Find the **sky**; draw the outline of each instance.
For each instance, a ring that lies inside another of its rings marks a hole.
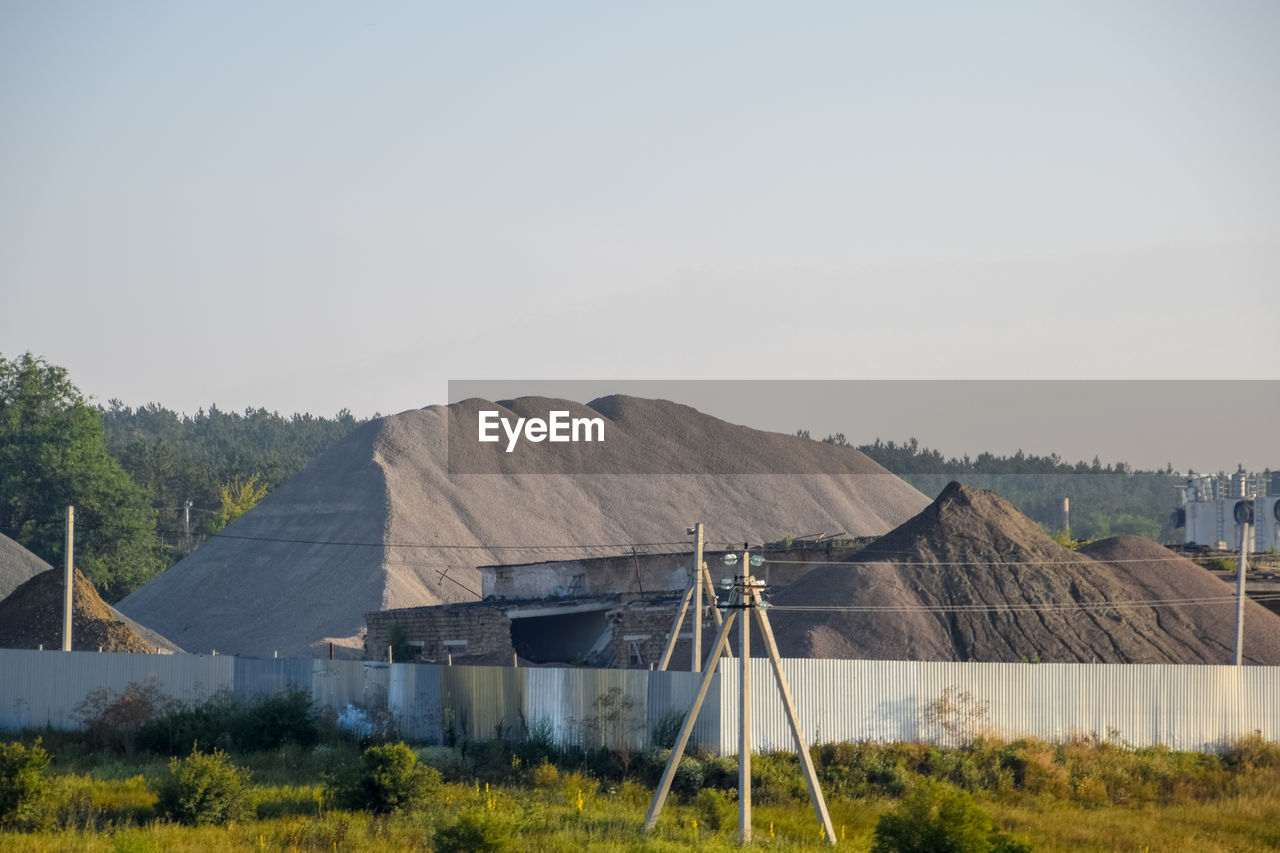
[[[1276,380],[1280,361],[1280,3],[1198,2],[632,3],[0,2],[0,355],[30,351],[64,367],[93,400],[197,408],[384,414],[447,401],[449,379],[939,380]],[[1118,460],[1142,445],[1149,432],[1119,422],[1099,452]],[[912,431],[926,444],[951,448],[967,441],[936,422]],[[1223,416],[1220,435],[1196,435],[1187,442],[1226,443],[1233,419]]]

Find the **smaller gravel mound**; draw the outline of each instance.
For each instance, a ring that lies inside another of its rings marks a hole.
[[[0,648],[61,649],[62,639],[64,585],[62,572],[50,568],[23,583],[0,603]],[[172,653],[182,651],[163,637],[125,617],[100,598],[93,584],[76,569],[74,584],[72,636],[73,650],[142,653]]]

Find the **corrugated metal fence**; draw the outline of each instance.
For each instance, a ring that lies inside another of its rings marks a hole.
[[[79,723],[75,708],[96,688],[118,694],[132,684],[151,684],[168,697],[196,703],[224,690],[245,697],[291,688],[307,690],[319,706],[389,711],[402,737],[423,742],[527,736],[531,732],[570,744],[644,747],[659,721],[690,706],[701,676],[689,672],[448,666],[350,661],[0,650],[0,729],[11,731],[29,727],[75,728]],[[1065,664],[1005,664],[793,659],[783,663],[809,741],[879,740],[957,741],[978,733],[1058,739],[1093,734],[1138,745],[1162,744],[1178,749],[1212,750],[1254,731],[1271,741],[1280,740],[1280,667]],[[734,661],[718,674],[694,730],[694,744],[726,754],[736,751],[739,672]],[[767,660],[752,660],[752,740],[759,750],[791,748],[790,736]]]

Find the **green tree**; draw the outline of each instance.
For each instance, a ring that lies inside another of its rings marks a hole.
[[[269,491],[268,484],[259,482],[258,474],[253,474],[246,481],[236,477],[229,483],[222,486],[220,490],[220,506],[214,527],[215,531],[222,529],[255,506]]]
[[[161,564],[155,530],[155,516],[147,495],[106,450],[100,416],[68,378],[67,371],[27,352],[13,361],[0,356],[0,531],[52,564],[58,566],[64,555],[66,506],[76,507],[75,563],[109,601],[117,600],[158,574]]]

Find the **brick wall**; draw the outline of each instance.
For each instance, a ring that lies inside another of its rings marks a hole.
[[[481,657],[494,662],[509,661],[513,653],[511,641],[511,621],[506,614],[506,605],[472,604],[407,608],[365,614],[367,628],[366,659],[385,659],[387,647],[391,644],[393,626],[399,626],[415,650],[414,660],[443,662],[451,652],[455,660],[465,657]]]

